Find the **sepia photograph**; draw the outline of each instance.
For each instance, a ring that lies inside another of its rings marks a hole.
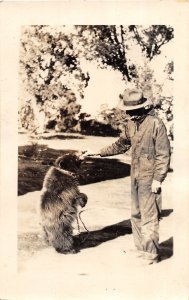
[[[16,45],[17,59],[17,105],[13,106],[16,119],[14,130],[17,134],[14,140],[15,178],[12,187],[16,186],[16,193],[14,197],[15,219],[14,227],[15,265],[17,292],[8,299],[125,299],[131,300],[139,299],[187,299],[188,285],[184,271],[180,274],[180,268],[184,270],[188,262],[177,260],[177,255],[181,248],[189,244],[187,238],[183,244],[177,242],[184,240],[180,234],[183,226],[175,205],[175,175],[178,171],[176,163],[178,126],[175,107],[177,99],[175,88],[177,80],[175,56],[177,26],[170,22],[130,23],[126,21],[110,23],[106,22],[78,25],[77,21],[69,23],[62,19],[61,23],[36,22],[19,24],[18,37]]]
[[[47,268],[55,267],[53,257],[62,260],[72,260],[73,253],[78,258],[78,272],[88,275],[89,269],[81,268],[81,255],[86,257],[94,252],[104,258],[104,251],[112,245],[119,246],[119,254],[116,259],[142,264],[167,264],[173,254],[173,241],[171,224],[173,209],[169,192],[173,170],[171,166],[171,153],[173,149],[173,93],[174,63],[170,54],[174,36],[174,28],[165,25],[135,26],[114,25],[62,26],[57,27],[37,25],[22,27],[20,45],[20,73],[18,173],[18,270],[35,267],[39,268],[41,263],[51,258]],[[162,228],[167,227],[169,231],[164,230],[159,241],[159,220]],[[161,191],[165,192],[163,205]],[[61,257],[60,253],[69,255]]]

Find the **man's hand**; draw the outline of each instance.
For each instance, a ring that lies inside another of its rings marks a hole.
[[[88,150],[85,151],[84,150],[82,155],[83,157],[96,156],[100,155],[101,154],[94,151]]]
[[[157,181],[158,180],[153,180],[151,188],[152,188],[152,192],[154,193],[158,193],[161,189],[161,182]]]

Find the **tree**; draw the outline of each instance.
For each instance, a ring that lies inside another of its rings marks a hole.
[[[78,103],[84,96],[84,89],[87,85],[90,77],[82,71],[78,57],[78,53],[74,44],[73,34],[66,31],[64,26],[57,27],[43,26],[28,26],[23,28],[21,37],[20,58],[20,73],[21,83],[20,104],[22,108],[30,102],[30,110],[27,110],[29,115],[31,110],[33,113],[33,123],[36,123],[34,127],[39,127],[39,119],[42,120],[42,113],[45,124],[42,124],[42,132],[44,129],[44,125],[45,125],[54,118],[56,124],[57,122],[63,130],[67,130],[72,124],[81,107]]]
[[[169,26],[161,25],[154,25],[146,27],[132,25],[127,27],[122,25],[119,26],[115,25],[98,25],[96,26],[91,25],[87,26],[76,26],[78,34],[79,40],[81,44],[85,50],[86,57],[90,60],[98,60],[100,67],[105,67],[109,66],[116,70],[120,71],[123,75],[123,79],[126,79],[131,82],[133,78],[137,77],[137,72],[135,64],[133,62],[129,62],[128,57],[128,52],[132,50],[131,40],[135,40],[138,44],[145,56],[151,60],[157,55],[161,54],[161,50],[162,46],[169,42],[173,37],[173,28]]]
[[[83,26],[74,26],[70,27],[66,26],[53,27],[49,26],[24,26],[21,37],[20,66],[21,92],[20,97],[21,102],[20,117],[23,118],[22,123],[25,128],[39,128],[41,123],[42,131],[46,127],[66,131],[73,127],[81,128],[78,124],[82,121],[79,114],[84,96],[84,92],[90,79],[90,73],[82,71],[82,60],[95,61],[100,68],[112,69],[121,73],[126,86],[133,85],[143,88],[146,96],[150,98],[159,110],[168,102],[171,112],[165,109],[162,110],[166,118],[170,119],[171,114],[172,96],[172,92],[167,95],[162,97],[162,93],[166,84],[157,80],[152,63],[161,57],[163,47],[173,39],[173,28],[164,25],[140,26],[133,25],[129,26],[117,25],[85,25]],[[119,113],[116,109],[112,111],[102,111],[104,122],[116,127],[116,119],[120,117]],[[169,60],[166,65],[160,65],[166,76],[167,83],[173,81],[173,62]]]
[[[143,28],[143,26],[138,26],[132,25],[130,26],[129,27],[129,31],[132,32],[134,37],[144,53],[149,60],[152,60],[154,56],[161,54],[161,47],[167,43],[174,37],[173,32],[173,28],[169,26],[161,25],[154,25],[150,26],[147,28]]]
[[[120,108],[115,108],[109,109],[106,107],[103,108],[105,109],[102,109],[99,116],[105,124],[109,124],[111,125],[113,129],[120,131],[121,131],[123,122],[125,122],[126,118],[125,112],[119,109]]]
[[[94,60],[92,59],[98,60],[100,67],[107,66],[111,66],[114,70],[118,70],[122,73],[123,77],[129,81],[130,79],[125,50],[126,48],[126,33],[124,28],[122,25],[118,26],[113,25],[107,26],[109,25],[98,25],[96,26],[91,25],[87,26],[76,26],[78,33],[79,40],[81,44],[85,50],[86,57],[90,60]]]
[[[161,69],[164,73],[162,82],[156,78],[153,62],[157,60],[158,57],[161,57],[163,47],[172,40],[174,36],[174,32],[172,26],[159,25],[145,26],[132,25],[130,26],[102,25],[96,26],[76,26],[78,34],[79,40],[84,50],[85,55],[87,59],[97,61],[100,68],[111,68],[120,72],[122,75],[127,87],[130,86],[136,86],[144,91],[145,96],[151,99],[158,113],[163,119],[169,129],[172,127],[171,123],[173,118],[172,109],[172,105],[173,97],[171,88],[169,91],[169,95],[164,96],[164,91],[173,79],[173,62],[167,62],[166,66],[162,64],[161,59],[157,69]],[[120,125],[118,120],[122,119],[118,110],[114,108],[115,109],[102,109],[101,113],[101,117],[105,123],[108,123],[114,126]]]

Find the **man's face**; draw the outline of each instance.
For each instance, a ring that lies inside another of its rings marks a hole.
[[[128,120],[139,120],[146,114],[146,110],[143,108],[139,108],[141,109],[130,110],[126,111],[126,116]]]

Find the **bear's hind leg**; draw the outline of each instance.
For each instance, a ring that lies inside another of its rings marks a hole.
[[[72,228],[70,224],[68,225],[67,223],[66,225],[61,222],[62,223],[57,224],[53,226],[53,230],[51,230],[52,235],[50,240],[50,244],[54,247],[57,252],[66,254],[71,253],[76,253],[75,249],[74,248],[74,243],[72,233]]]
[[[76,253],[76,250],[74,248],[74,243],[72,235],[71,236],[69,232],[65,231],[62,233],[56,234],[56,236],[54,236],[54,238],[53,243],[52,241],[53,246],[57,252],[65,254],[74,253]]]

